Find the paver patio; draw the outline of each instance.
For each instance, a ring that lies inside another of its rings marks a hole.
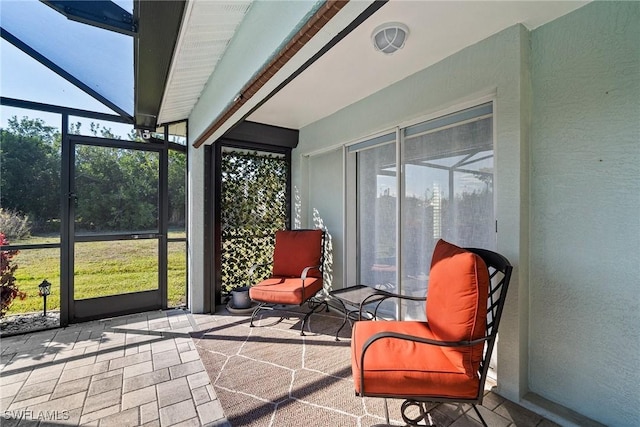
[[[192,315],[181,310],[170,310],[162,312],[153,312],[79,324],[68,327],[5,338],[1,338],[0,399],[3,426],[26,425],[134,425],[157,426],[184,425],[228,425],[221,407],[189,334],[206,326],[210,316]]]
[[[221,323],[227,322],[235,328],[248,326],[247,317],[230,316],[223,310],[217,315],[196,315],[180,310],[168,310],[127,316],[73,325],[63,329],[56,329],[0,339],[1,352],[0,373],[0,419],[2,426],[50,426],[54,425],[129,426],[230,426],[219,399],[189,333],[212,331],[220,328]],[[491,426],[551,426],[555,424],[488,391],[482,408],[483,414]],[[443,405],[439,409],[447,426],[479,426],[466,406]],[[245,351],[254,352],[257,361],[260,356],[257,342],[247,344]],[[221,351],[229,351],[229,346],[240,347],[242,342],[229,341],[221,344]],[[268,361],[273,366],[289,363],[287,357]],[[232,385],[220,385],[220,392],[227,392]],[[273,356],[273,343],[264,343],[272,347],[264,353]],[[328,342],[332,342],[334,331],[327,331]],[[282,334],[286,324],[276,326]],[[220,381],[227,381],[230,376],[220,376]],[[258,336],[270,333],[266,328]],[[301,425],[309,421],[301,419]]]

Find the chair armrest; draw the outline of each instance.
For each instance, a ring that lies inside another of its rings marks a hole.
[[[469,341],[442,341],[393,332],[380,332],[370,336],[363,345],[362,353],[360,359],[360,391],[361,395],[364,395],[364,362],[367,349],[375,342],[381,339],[388,338],[410,341],[443,347],[467,347],[482,343],[492,338],[491,336],[487,336],[477,339]]]
[[[384,300],[388,299],[389,298],[394,298],[407,300],[418,301],[426,301],[426,296],[419,297],[415,296],[406,295],[402,294],[392,293],[388,291],[382,290],[376,290],[378,291],[374,294],[378,296],[380,295],[384,295]]]
[[[374,310],[374,317],[377,317],[377,312],[380,305],[385,301],[390,298],[394,298],[398,299],[414,301],[426,301],[426,296],[418,297],[400,294],[393,293],[383,290],[376,290],[375,293],[367,297],[361,302],[359,312],[359,319],[362,320],[362,316],[363,308],[370,300],[374,299],[377,303]],[[381,295],[384,298],[378,299]]]
[[[305,288],[305,287],[304,283],[307,277],[308,271],[312,269],[316,269],[320,271],[321,266],[319,265],[317,266],[311,266],[305,267],[301,275],[302,287],[302,299],[306,301]]]
[[[363,357],[368,347],[378,340],[385,338],[390,338],[410,341],[444,347],[464,347],[473,346],[484,342],[490,339],[490,336],[486,336],[475,340],[453,341],[447,341],[435,340],[406,334],[402,334],[394,332],[380,332],[369,337],[363,346]]]
[[[301,275],[301,278],[303,282],[303,288],[304,286],[304,281],[307,277],[308,271],[312,269],[315,269],[319,271],[321,266],[317,265],[319,266],[311,266],[305,267]]]

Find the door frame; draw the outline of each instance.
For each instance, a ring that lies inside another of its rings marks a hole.
[[[222,304],[220,276],[220,225],[220,194],[221,178],[219,174],[222,146],[283,154],[287,157],[288,166],[287,199],[288,213],[287,223],[290,228],[290,223],[292,203],[292,173],[291,166],[292,150],[298,145],[299,135],[299,130],[268,125],[247,121],[243,121],[229,131],[213,144],[205,146],[204,207],[204,246],[205,258],[204,272],[205,292],[205,312],[214,312],[217,306]]]
[[[164,140],[153,139],[147,143],[67,134],[62,143],[62,214],[63,222],[61,238],[61,302],[62,324],[73,323],[126,314],[167,308],[168,291],[167,274],[168,255],[167,245],[169,200],[168,199],[168,174],[162,172],[168,170],[168,143]],[[94,236],[77,236],[75,232],[75,145],[86,145],[110,148],[155,152],[159,153],[158,198],[158,228],[156,233],[120,233],[98,234]],[[156,239],[158,243],[158,289],[79,300],[74,300],[74,260],[76,242],[141,240],[144,239]],[[63,115],[63,129],[68,129],[67,117]]]
[[[221,230],[222,220],[222,204],[221,200],[222,196],[222,179],[221,175],[223,148],[232,148],[242,150],[251,150],[284,155],[287,166],[286,191],[285,201],[287,217],[285,219],[286,228],[290,230],[291,226],[292,191],[291,148],[251,142],[242,142],[225,140],[218,143],[214,146],[212,151],[213,179],[214,183],[213,188],[213,243],[212,247],[214,256],[212,265],[213,273],[211,277],[213,283],[212,302],[212,307],[222,304],[222,281],[221,276],[222,254],[222,234]]]

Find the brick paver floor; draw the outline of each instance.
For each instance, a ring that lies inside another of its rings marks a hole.
[[[217,315],[191,314],[183,310],[176,309],[138,314],[72,325],[68,327],[9,337],[0,338],[0,425],[4,427],[77,425],[100,426],[230,426],[189,332],[214,330],[220,315],[228,315],[224,309]],[[489,391],[480,409],[490,426],[523,426],[552,427],[557,425]],[[438,410],[444,411],[450,427],[476,427],[480,425],[472,412],[461,413],[458,407],[442,404]]]
[[[223,411],[188,332],[206,328],[207,315],[192,315],[180,309],[139,314],[73,325],[63,329],[56,329],[0,339],[0,422],[1,426],[50,425],[130,426],[134,425],[155,426],[193,425],[228,426]]]

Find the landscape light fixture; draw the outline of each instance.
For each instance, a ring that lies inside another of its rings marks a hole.
[[[46,316],[46,300],[48,295],[50,295],[51,291],[51,283],[46,280],[43,280],[41,284],[38,285],[39,291],[39,295],[43,297],[43,316],[47,317]]]
[[[409,30],[407,26],[401,23],[393,22],[389,22],[381,25],[375,28],[371,36],[375,49],[385,54],[390,55],[403,48],[409,33]]]

